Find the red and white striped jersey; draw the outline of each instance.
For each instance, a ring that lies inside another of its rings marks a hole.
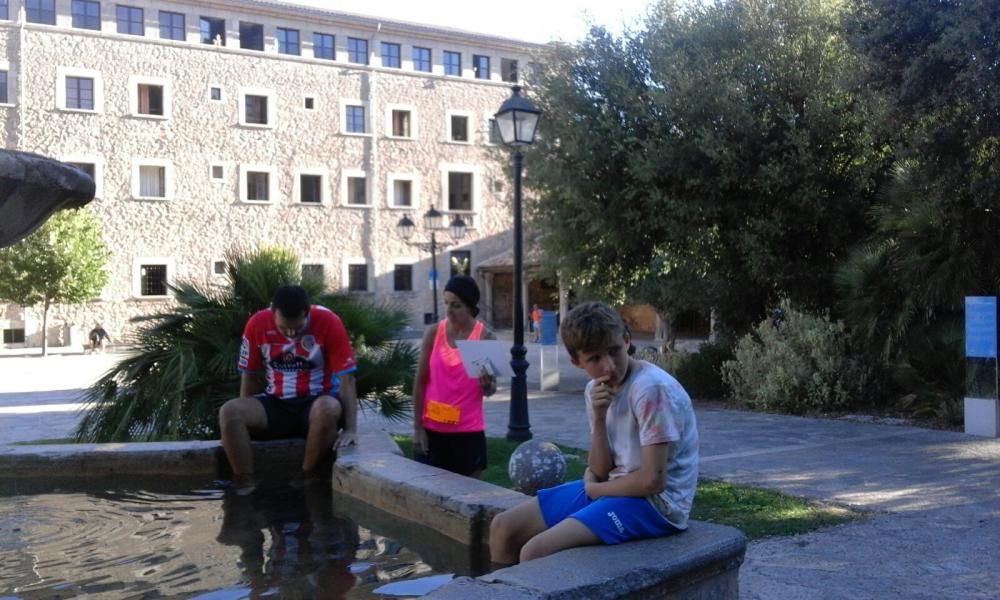
[[[239,371],[256,373],[265,369],[267,393],[283,398],[311,395],[337,394],[339,390],[339,376],[356,370],[354,354],[344,326],[337,315],[325,307],[312,305],[303,329],[296,338],[288,338],[277,329],[272,309],[264,309],[254,314],[245,325],[238,365]]]

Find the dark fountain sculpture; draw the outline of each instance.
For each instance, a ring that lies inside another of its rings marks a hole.
[[[29,234],[42,224],[57,210],[83,207],[93,199],[95,192],[95,182],[89,175],[64,163],[40,155],[19,151],[0,149],[0,248],[12,245]]]

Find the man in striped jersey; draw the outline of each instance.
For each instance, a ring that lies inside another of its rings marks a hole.
[[[248,321],[244,331],[238,366],[241,373],[240,397],[227,401],[220,410],[219,419],[223,446],[234,474],[232,485],[238,493],[250,493],[254,487],[251,439],[276,439],[303,436],[306,440],[301,475],[303,479],[330,476],[317,467],[327,468],[332,449],[356,443],[357,402],[353,373],[356,369],[354,354],[342,322],[336,314],[322,306],[310,305],[306,291],[301,286],[283,286],[276,291],[271,307],[257,312]]]

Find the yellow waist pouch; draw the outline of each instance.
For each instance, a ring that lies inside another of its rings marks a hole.
[[[460,420],[461,412],[458,407],[446,404],[433,400],[429,400],[426,409],[426,416],[433,421],[444,424],[457,425]]]

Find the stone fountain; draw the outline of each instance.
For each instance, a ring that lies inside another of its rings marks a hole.
[[[19,151],[0,149],[0,247],[12,245],[32,232],[42,224],[57,210],[83,207],[93,199],[95,192],[95,183],[89,175],[64,163],[40,155]]]

